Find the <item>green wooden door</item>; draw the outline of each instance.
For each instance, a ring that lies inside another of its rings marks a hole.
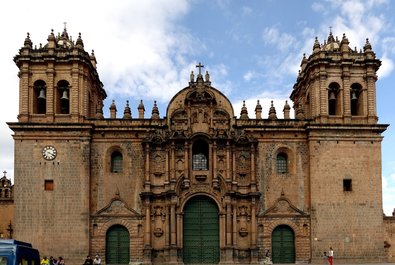
[[[217,206],[209,197],[199,196],[190,200],[184,208],[183,233],[183,260],[185,264],[196,263],[218,263],[220,259],[219,256],[220,252],[219,247],[219,218]]]
[[[130,243],[129,233],[127,229],[123,226],[119,225],[115,225],[110,227],[106,235],[106,264],[129,264],[130,259],[129,255]]]
[[[272,259],[273,263],[295,263],[295,255],[294,234],[293,230],[288,226],[282,225],[277,227],[276,227],[272,234]]]

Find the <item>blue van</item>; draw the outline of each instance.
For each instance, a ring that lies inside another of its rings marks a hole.
[[[36,248],[35,250],[30,243],[19,241],[12,239],[0,239],[0,265],[40,265],[40,259],[39,252]]]

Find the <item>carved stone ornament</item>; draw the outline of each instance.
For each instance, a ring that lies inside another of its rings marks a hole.
[[[157,237],[161,237],[163,234],[163,230],[160,228],[155,228],[153,234]]]
[[[242,237],[246,237],[248,234],[248,230],[245,228],[240,228],[239,231],[239,235]]]

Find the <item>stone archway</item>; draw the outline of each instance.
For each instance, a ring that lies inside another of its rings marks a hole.
[[[188,201],[184,207],[183,232],[183,260],[184,264],[199,263],[207,263],[214,264],[220,262],[219,233],[219,213],[217,205],[212,199],[206,196],[195,196]]]

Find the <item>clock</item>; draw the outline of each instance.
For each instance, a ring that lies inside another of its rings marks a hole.
[[[55,158],[57,154],[57,149],[56,151],[55,147],[48,145],[49,146],[45,146],[42,151],[42,156],[47,160],[51,160],[55,159]]]

